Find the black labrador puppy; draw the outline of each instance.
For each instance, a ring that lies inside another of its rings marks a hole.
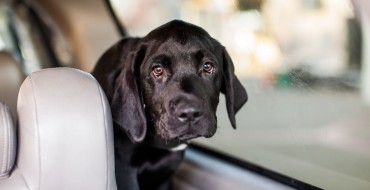
[[[236,128],[235,114],[247,100],[247,93],[235,75],[232,61],[224,47],[201,28],[182,21],[175,20],[157,28],[143,38],[125,38],[114,45],[104,53],[98,62],[93,72],[106,94],[111,107],[114,125],[116,178],[119,189],[129,190],[144,189],[171,189],[171,176],[179,165],[183,158],[183,149],[189,140],[198,137],[210,137],[214,135],[217,127],[216,109],[219,102],[220,91],[226,95],[227,110],[232,126]]]

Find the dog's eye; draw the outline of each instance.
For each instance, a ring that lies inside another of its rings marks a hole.
[[[210,74],[213,73],[214,68],[212,64],[210,63],[205,63],[203,66],[203,71]]]
[[[158,77],[162,75],[164,71],[163,67],[161,66],[156,66],[152,68],[152,72],[155,77]]]

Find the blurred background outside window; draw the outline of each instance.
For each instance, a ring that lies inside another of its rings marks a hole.
[[[334,0],[156,0],[149,1],[145,0],[131,1],[127,0],[111,0],[115,10],[130,36],[143,36],[156,27],[174,19],[180,19],[201,26],[225,46],[233,59],[237,75],[247,89],[250,99],[237,115],[237,130],[231,129],[222,97],[218,113],[219,131],[212,139],[202,139],[198,142],[237,157],[325,189],[370,189],[370,183],[370,96],[368,92],[370,87],[369,70],[370,62],[365,53],[367,45],[365,31],[370,32],[370,16],[360,12],[361,9],[370,12],[370,5],[366,1]]]

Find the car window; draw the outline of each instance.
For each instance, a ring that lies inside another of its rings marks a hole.
[[[224,45],[232,58],[235,66],[235,72],[249,94],[249,100],[237,114],[237,129],[233,130],[227,116],[224,97],[221,97],[217,114],[218,118],[218,130],[215,136],[209,139],[201,139],[196,141],[213,148],[324,189],[370,189],[370,151],[370,107],[370,62],[369,53],[370,13],[369,2],[342,0],[183,0],[124,1],[111,0],[114,9],[130,36],[143,36],[156,27],[170,20],[179,19],[201,26]]]

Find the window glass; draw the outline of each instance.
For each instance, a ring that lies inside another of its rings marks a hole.
[[[236,74],[248,91],[249,101],[237,114],[237,129],[233,130],[227,116],[224,98],[221,96],[218,112],[218,131],[213,138],[196,140],[213,148],[322,188],[327,189],[370,189],[370,107],[370,61],[369,54],[370,12],[370,6],[367,2],[343,0],[179,0],[127,1],[111,0],[117,14],[131,36],[143,36],[156,27],[170,20],[179,19],[201,26],[226,47],[234,62]]]

